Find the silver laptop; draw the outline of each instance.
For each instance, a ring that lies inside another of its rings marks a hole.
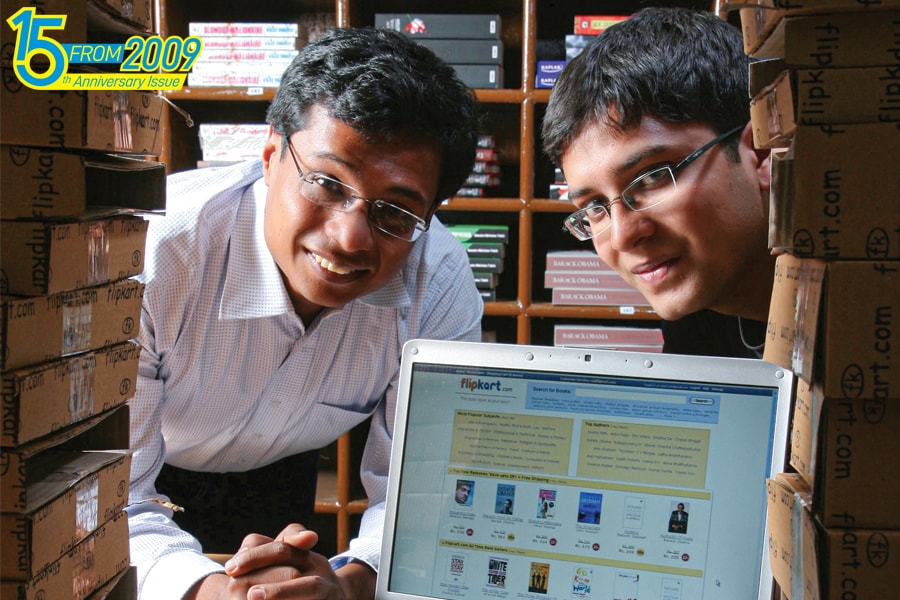
[[[377,600],[451,599],[756,600],[771,598],[772,580],[767,557],[765,479],[784,467],[793,375],[764,361],[535,346],[413,340],[404,347],[387,499],[383,548],[376,593]]]

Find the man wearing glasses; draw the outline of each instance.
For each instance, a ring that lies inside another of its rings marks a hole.
[[[565,219],[565,228],[578,239],[592,242],[599,256],[642,293],[666,322],[666,350],[690,353],[755,356],[761,349],[773,282],[774,262],[767,245],[769,172],[769,152],[754,150],[749,121],[748,64],[739,30],[712,14],[672,8],[650,8],[606,30],[566,67],[554,86],[543,123],[544,151],[564,170],[572,203],[579,209]]]
[[[373,29],[336,29],[303,50],[286,71],[267,116],[271,127],[260,161],[177,174],[168,179],[168,216],[152,224],[147,249],[139,379],[131,406],[133,459],[129,513],[132,562],[137,565],[141,598],[371,598],[374,594],[401,348],[406,340],[417,337],[479,341],[482,306],[464,250],[433,215],[441,201],[456,191],[472,168],[479,124],[477,103],[449,66],[398,33]],[[370,505],[348,553],[329,560],[315,552],[316,534],[303,528],[313,511],[317,450],[372,415],[372,421],[361,470]],[[236,553],[224,568],[204,556],[204,552]],[[186,509],[173,514],[172,503]]]

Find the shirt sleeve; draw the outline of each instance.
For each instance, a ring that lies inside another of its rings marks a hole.
[[[413,295],[423,301],[410,312],[413,317],[407,325],[407,338],[438,339],[477,342],[481,342],[481,320],[483,313],[483,302],[474,284],[467,256],[461,245],[439,223],[426,235],[436,237],[434,250],[426,253],[423,260],[431,265],[439,265],[431,270],[433,275],[418,284],[423,287]],[[386,392],[385,400],[374,413],[361,464],[361,479],[367,494],[369,506],[362,516],[358,538],[351,540],[349,549],[332,560],[332,566],[336,568],[351,559],[364,562],[377,571],[379,567],[384,519],[387,480],[396,407],[399,375],[399,370]],[[427,266],[418,270],[429,272]]]
[[[138,569],[138,597],[144,599],[167,598],[181,598],[196,582],[214,572],[223,572],[222,566],[204,556],[200,544],[195,538],[178,527],[172,519],[173,511],[150,499],[170,500],[166,496],[156,493],[155,481],[164,463],[165,444],[161,429],[161,418],[163,403],[163,382],[158,378],[159,360],[155,352],[152,321],[145,308],[138,339],[142,346],[135,398],[130,401],[132,463],[128,513],[131,561]]]

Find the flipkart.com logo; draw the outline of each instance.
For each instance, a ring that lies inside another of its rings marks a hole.
[[[461,381],[461,388],[471,391],[479,390],[480,391],[501,391],[501,386],[502,384],[500,380],[494,381],[492,382],[479,379],[463,378]]]

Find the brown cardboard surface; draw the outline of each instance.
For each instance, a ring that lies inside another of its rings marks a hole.
[[[52,436],[14,448],[4,449],[0,457],[0,512],[24,514],[48,501],[43,488],[35,488],[30,486],[46,476],[44,455],[51,450],[55,452],[78,451],[123,451],[129,449],[129,408],[126,404],[89,419],[80,422]],[[29,497],[37,494],[36,498]]]
[[[25,298],[3,298],[0,302],[0,368],[9,371],[87,350],[94,350],[126,341],[136,336],[140,326],[141,304],[144,294],[144,284],[134,279],[126,279],[110,284],[68,292]]]
[[[896,530],[822,528],[817,526],[817,561],[823,600],[842,600],[850,598],[870,600],[895,598],[900,587],[900,559],[894,549],[900,547],[900,531]]]
[[[21,146],[0,146],[0,195],[3,199],[2,219],[61,217],[79,217],[90,213],[119,210],[160,211],[165,209],[165,164],[157,162],[99,153],[82,154]]]
[[[725,0],[716,4],[720,15],[727,15],[728,12],[745,8],[758,8],[762,10],[770,10],[774,9],[784,11],[787,15],[812,14],[827,12],[838,12],[847,11],[851,12],[874,11],[900,6],[900,0]]]
[[[774,3],[765,3],[761,0],[759,5],[740,7],[739,14],[744,43],[745,53],[751,55],[757,50],[759,46],[771,33],[786,13],[785,9],[774,9]]]
[[[820,306],[821,283],[824,278],[826,263],[820,259],[802,258],[787,254],[777,256],[767,326],[767,336],[763,355],[763,359],[800,374],[795,368],[794,362],[800,352],[803,338],[798,335],[799,329],[808,321],[817,322]],[[813,351],[807,347],[806,352]]]
[[[137,596],[137,570],[135,566],[131,565],[126,568],[118,574],[112,579],[87,597],[87,600],[136,600]]]
[[[50,449],[36,457],[36,471],[43,476],[27,484],[28,508],[26,514],[0,513],[0,578],[27,581],[69,551],[90,534],[124,508],[128,498],[130,458],[127,450],[112,452],[57,451]]]
[[[817,567],[815,559],[815,527],[811,517],[806,508],[809,501],[809,491],[804,486],[803,481],[789,474],[779,474],[776,478],[767,480],[768,506],[768,539],[770,564],[774,578],[781,588],[785,596],[791,600],[818,600],[819,596]]]
[[[112,217],[69,222],[19,220],[13,221],[0,221],[0,287],[3,294],[30,296],[73,290],[119,280],[142,273],[143,268],[144,250],[149,222],[141,217],[121,215]]]
[[[756,94],[751,103],[751,117],[754,133],[754,143],[757,148],[778,147],[788,145],[797,125],[880,123],[900,121],[900,65],[887,67],[796,69],[782,71],[766,88]]]
[[[896,170],[896,160],[900,153],[900,123],[797,126],[788,152],[774,154],[772,158],[773,181],[770,202],[770,248],[799,255],[832,259],[900,259],[900,179],[888,175]]]
[[[97,351],[90,351],[70,357],[2,374],[2,408],[3,416],[0,444],[5,447],[20,445],[54,432],[86,418],[99,414],[122,404],[134,395],[141,346],[130,341]]]
[[[821,385],[825,398],[869,398],[881,400],[900,397],[900,353],[891,351],[891,338],[895,328],[894,317],[900,297],[900,263],[889,261],[826,261],[796,257],[785,254],[777,258],[772,304],[770,308],[767,342],[763,358],[793,371],[808,382]]]
[[[144,285],[132,278],[102,286],[42,296],[22,298],[3,298],[0,302],[0,367],[5,371],[36,364],[83,351],[97,349],[127,341],[138,334]]]
[[[900,399],[860,399],[826,398],[820,399],[821,413],[818,430],[812,501],[812,511],[825,527],[836,527],[860,529],[900,529],[900,513],[897,500],[900,495],[900,445]]]
[[[850,597],[861,600],[894,598],[900,582],[900,560],[892,550],[900,546],[900,531],[884,529],[827,528],[822,526],[808,509],[808,491],[796,474],[779,474],[775,480],[767,480],[769,496],[769,544],[773,573],[785,596],[791,600],[845,600]]]
[[[160,124],[164,101],[159,95],[137,91],[99,91],[77,92],[73,91],[53,92],[30,89],[20,83],[10,68],[0,70],[5,85],[0,85],[0,104],[4,107],[0,115],[0,141],[4,144],[53,148],[88,149],[110,152],[121,152],[157,157],[161,153],[163,133]]]
[[[0,597],[22,600],[39,600],[62,599],[83,600],[111,580],[128,567],[130,560],[128,540],[128,526],[126,513],[120,511],[111,519],[102,525],[90,536],[27,582],[5,581],[0,582]]]
[[[784,16],[751,55],[755,58],[784,58],[788,66],[831,67],[848,67],[894,65],[900,63],[900,10],[891,9],[863,10],[822,14]]]

